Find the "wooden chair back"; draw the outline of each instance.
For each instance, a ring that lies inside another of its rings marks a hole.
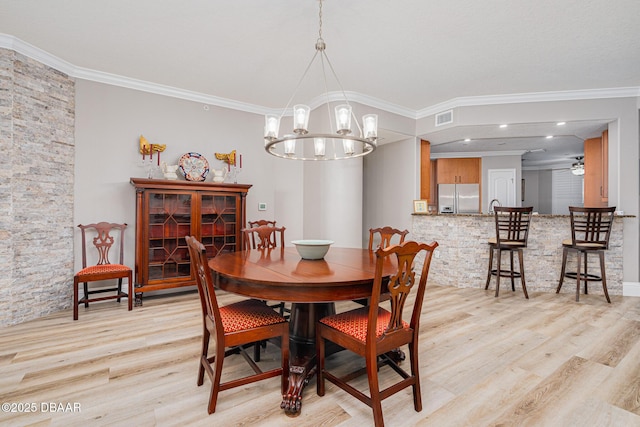
[[[87,268],[87,259],[88,245],[87,232],[93,230],[96,234],[92,241],[93,245],[96,249],[98,254],[98,258],[95,265],[118,264],[123,264],[124,258],[124,231],[127,226],[126,222],[122,224],[116,223],[101,222],[84,225],[78,225],[81,231],[82,241],[82,267]],[[112,263],[109,257],[111,249],[117,238],[118,256],[117,261]],[[111,235],[114,229],[117,235]]]
[[[373,251],[374,247],[374,241],[378,241],[378,245],[375,247],[382,247],[384,248],[390,246],[395,237],[398,236],[398,241],[394,243],[400,244],[404,242],[406,235],[410,232],[407,230],[402,230],[396,229],[389,226],[385,226],[380,228],[373,228],[369,230],[369,251]]]
[[[249,228],[256,227],[264,225],[267,225],[275,227],[276,225],[276,221],[274,220],[269,220],[259,219],[261,220],[252,221],[248,221],[248,224]]]
[[[242,229],[245,249],[272,249],[278,247],[284,248],[284,237],[285,227],[278,227],[267,225],[262,225],[255,227]]]
[[[368,319],[367,342],[376,343],[387,341],[385,348],[389,345],[389,341],[394,341],[390,349],[418,340],[419,321],[424,298],[430,265],[434,250],[438,245],[437,241],[429,244],[408,241],[398,245],[393,245],[386,248],[379,247],[376,251],[376,272],[370,302]],[[378,308],[382,294],[388,294],[390,302],[391,308],[391,317],[382,336],[376,338]],[[412,291],[416,293],[410,321],[408,322],[410,330],[405,328],[403,320],[403,310],[408,297]],[[386,283],[383,276],[383,268],[387,259],[394,256],[397,264],[397,270]],[[419,253],[425,253],[418,279],[414,270]],[[396,333],[399,337],[393,338]]]
[[[188,246],[192,269],[195,275],[197,288],[199,293],[203,318],[208,319],[215,328],[216,342],[223,343],[223,338],[224,332],[222,326],[222,322],[214,286],[211,270],[208,266],[205,246],[192,236],[184,236]]]
[[[276,220],[270,220],[260,219],[253,221],[248,221],[248,228],[254,228],[262,226],[267,226],[276,227]],[[250,245],[245,242],[244,247],[245,249],[256,248],[256,241],[255,234],[251,233],[249,237],[250,237]]]
[[[132,269],[124,264],[124,234],[127,224],[123,223],[98,222],[84,225],[80,224],[77,228],[81,229],[82,269],[74,274],[73,295],[73,319],[78,320],[78,304],[84,304],[85,308],[90,307],[88,303],[112,299],[116,299],[119,303],[122,298],[128,298],[128,310],[132,310],[132,298],[134,298],[132,277],[133,273]],[[117,287],[107,287],[101,286],[94,289],[89,289],[89,283],[105,280],[117,280]],[[92,245],[97,250],[96,255],[91,257],[91,262],[89,262],[89,251]],[[127,278],[128,292],[122,292],[122,280]],[[115,262],[110,261],[111,248],[117,250]],[[103,294],[114,291],[113,295],[93,297],[93,294]],[[80,298],[79,292],[80,282],[83,286],[84,296]]]
[[[569,207],[571,224],[572,246],[588,249],[608,249],[609,241],[616,207]]]
[[[528,239],[528,235],[533,207],[499,207],[495,206],[494,211],[496,234],[496,242],[498,247],[510,246],[523,248],[527,246]]]

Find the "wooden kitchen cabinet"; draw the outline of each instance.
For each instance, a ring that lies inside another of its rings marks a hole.
[[[608,133],[606,130],[601,137],[586,139],[584,142],[584,207],[604,207],[608,206]]]
[[[208,257],[213,257],[222,252],[233,252],[242,249],[241,231],[246,221],[246,196],[251,185],[196,182],[131,178],[130,182],[136,189],[136,215],[135,282],[136,304],[140,306],[143,292],[195,285],[195,277],[192,272],[185,236],[193,235],[205,246]]]
[[[448,158],[446,159],[437,159],[437,183],[440,184],[476,184],[481,182],[481,158]]]
[[[605,130],[602,134],[601,156],[602,190],[602,194],[601,198],[604,206],[608,206],[608,152],[609,148],[608,139],[608,130]]]
[[[430,151],[430,145],[429,141],[421,140],[421,150],[420,173],[420,199],[427,200],[429,203],[433,203],[431,190],[432,188],[431,176],[432,176],[431,166]]]

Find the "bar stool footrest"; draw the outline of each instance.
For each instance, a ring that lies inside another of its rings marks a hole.
[[[503,277],[509,277],[509,279],[512,275],[512,271],[510,270],[505,270],[501,269],[500,272],[500,276]],[[513,278],[517,278],[521,277],[521,273],[518,271],[513,271]],[[493,269],[492,268],[491,273],[493,276],[497,276],[497,269]]]
[[[581,273],[580,277],[581,281],[602,281],[602,277],[594,274],[587,274]],[[568,277],[577,280],[577,272],[566,272],[564,277]]]

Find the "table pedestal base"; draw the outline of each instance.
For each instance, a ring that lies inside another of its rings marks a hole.
[[[291,308],[290,329],[290,351],[289,386],[280,406],[288,416],[296,416],[300,414],[302,403],[302,394],[305,387],[316,372],[315,333],[315,325],[318,320],[329,315],[335,314],[335,303],[294,303]],[[338,347],[333,350],[329,349],[328,352],[339,351]]]

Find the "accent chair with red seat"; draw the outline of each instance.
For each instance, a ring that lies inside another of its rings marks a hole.
[[[133,287],[132,276],[132,269],[124,264],[124,230],[128,227],[126,223],[122,224],[105,222],[83,225],[78,225],[81,231],[82,243],[82,269],[74,275],[73,304],[73,319],[78,320],[78,304],[84,304],[87,308],[91,302],[114,299],[120,302],[121,298],[128,298],[128,310],[132,310]],[[98,254],[96,265],[87,266],[88,238],[87,234],[95,231],[95,236],[92,240],[93,245],[96,249]],[[104,287],[89,289],[88,282],[97,282],[107,280],[117,280],[117,287]],[[111,263],[109,259],[109,252],[117,238],[119,251],[118,263]],[[128,281],[128,293],[122,291],[122,281],[125,277]],[[79,300],[79,283],[83,283],[84,296]],[[90,297],[94,294],[103,294],[107,292],[115,292],[115,294],[98,297]]]
[[[208,414],[214,413],[219,392],[269,378],[281,376],[281,393],[284,394],[288,387],[289,361],[289,325],[286,319],[261,301],[253,299],[248,299],[221,307],[218,304],[211,271],[209,267],[205,248],[198,240],[191,236],[186,236],[192,267],[194,269],[201,305],[203,320],[203,332],[202,345],[197,382],[200,387],[204,381],[205,371],[212,383],[208,406]],[[281,357],[281,366],[264,372],[245,351],[245,345],[280,337]],[[242,355],[255,373],[221,383],[221,373],[225,357],[238,353]],[[215,345],[214,355],[209,356],[209,344],[212,339]]]
[[[369,305],[345,312],[324,317],[317,322],[316,330],[317,374],[317,394],[321,396],[325,395],[325,378],[372,408],[375,426],[384,426],[381,401],[411,385],[413,389],[414,410],[420,412],[422,408],[418,356],[418,343],[421,311],[426,288],[428,273],[433,252],[438,245],[436,241],[428,244],[407,241],[401,244],[375,250],[376,271]],[[330,341],[364,358],[366,367],[339,377],[328,371],[325,364],[325,341]],[[410,373],[399,367],[394,358],[388,356],[402,345],[408,345],[410,364]],[[380,391],[380,374],[388,372],[380,369],[385,364],[402,377],[400,381]],[[369,394],[368,396],[347,382],[366,372],[368,378]],[[408,322],[403,319],[403,310],[409,295],[413,290],[415,294],[411,316]],[[383,266],[393,259],[397,266],[397,270],[387,281],[383,274]],[[388,293],[391,304],[391,311],[379,307],[382,293]],[[414,262],[419,254],[424,254],[424,259],[418,277],[414,268]]]

